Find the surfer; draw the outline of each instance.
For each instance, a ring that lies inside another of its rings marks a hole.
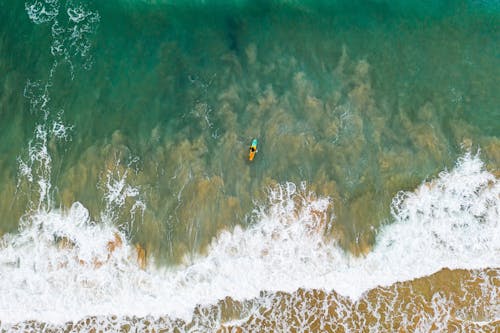
[[[253,161],[254,158],[257,151],[257,139],[253,139],[249,149],[249,161]]]

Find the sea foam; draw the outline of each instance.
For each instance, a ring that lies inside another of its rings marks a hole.
[[[88,210],[77,201],[69,210],[40,211],[24,217],[19,233],[3,236],[0,252],[0,310],[4,323],[33,319],[57,323],[80,319],[88,315],[171,316],[189,320],[197,304],[212,304],[227,296],[240,300],[255,297],[265,290],[293,291],[300,287],[333,290],[354,300],[368,289],[430,274],[444,267],[470,269],[500,266],[500,233],[499,218],[500,186],[498,180],[486,170],[479,157],[466,153],[452,171],[443,171],[436,179],[424,183],[413,192],[401,192],[395,198],[392,206],[393,222],[384,226],[379,232],[375,247],[365,257],[355,257],[342,250],[335,241],[324,239],[323,232],[328,226],[326,211],[331,208],[332,202],[329,198],[315,196],[303,186],[287,183],[270,190],[268,203],[258,206],[254,213],[254,223],[246,229],[240,227],[221,233],[212,243],[206,254],[176,267],[158,268],[152,264],[144,270],[139,267],[132,244],[128,243],[124,234],[111,223],[90,221]]]

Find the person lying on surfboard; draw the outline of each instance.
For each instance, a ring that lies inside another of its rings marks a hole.
[[[257,151],[257,139],[253,139],[251,145],[249,149],[249,161],[252,161],[254,158]]]

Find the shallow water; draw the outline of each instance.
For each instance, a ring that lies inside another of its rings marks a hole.
[[[354,1],[316,2],[222,2],[118,1],[96,2],[45,0],[29,0],[24,3],[0,2],[0,143],[0,234],[4,234],[0,260],[3,265],[1,280],[14,286],[2,290],[1,308],[6,311],[8,299],[16,299],[15,308],[0,321],[10,323],[32,319],[61,323],[94,315],[180,317],[189,322],[195,304],[215,304],[226,297],[259,303],[247,311],[260,308],[259,291],[281,291],[295,295],[297,288],[317,288],[356,300],[367,290],[431,274],[444,267],[474,269],[497,276],[500,256],[498,170],[500,163],[499,57],[500,9],[497,1],[370,2]],[[498,304],[493,297],[480,311],[489,311],[486,321],[498,320]],[[246,160],[248,147],[253,137],[259,138],[259,150],[253,163]],[[498,293],[498,276],[488,286],[488,293]],[[244,282],[238,278],[243,272],[258,267]],[[32,310],[16,312],[30,299]],[[77,304],[69,299],[74,293],[83,295]],[[224,322],[216,318],[210,324],[213,330]],[[446,326],[448,316],[432,319]],[[405,299],[410,302],[420,297],[418,291]],[[466,273],[452,273],[457,282]],[[145,287],[132,291],[139,280]],[[27,278],[35,270],[37,279]],[[63,288],[66,280],[76,282]],[[302,306],[299,300],[289,307]]]

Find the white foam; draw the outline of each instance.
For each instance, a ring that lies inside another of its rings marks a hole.
[[[30,0],[25,3],[25,8],[30,20],[36,24],[40,24],[52,21],[58,15],[59,11],[59,7],[58,0]]]
[[[74,59],[79,58],[84,60],[83,68],[88,68],[90,61],[88,55],[91,46],[90,37],[96,31],[100,18],[96,11],[88,10],[85,4],[78,1],[67,1],[65,5],[68,18],[66,24],[61,23],[61,14],[60,10],[61,4],[59,0],[27,0],[25,4],[25,9],[30,19],[36,24],[52,22],[51,31],[52,40],[51,51],[54,58],[48,74],[48,78],[45,82],[40,80],[28,80],[23,93],[25,97],[29,99],[31,113],[43,113],[43,119],[35,126],[34,137],[29,143],[27,156],[19,156],[17,160],[19,166],[17,187],[19,190],[21,182],[27,181],[32,189],[37,194],[38,200],[31,199],[31,193],[26,193],[30,199],[31,210],[48,210],[53,206],[52,199],[51,164],[52,160],[47,144],[51,138],[66,141],[70,139],[69,133],[74,127],[65,125],[62,119],[63,110],[59,112],[56,120],[50,121],[51,110],[49,90],[52,86],[52,78],[59,64],[57,57],[61,56],[71,66],[70,75],[74,78]],[[138,210],[141,206],[134,208]]]
[[[61,110],[58,115],[57,119],[53,121],[51,130],[50,132],[56,139],[61,140],[67,141],[71,140],[70,132],[74,129],[74,126],[72,126],[65,124],[62,118],[63,116],[63,111]]]
[[[133,234],[135,230],[140,225],[136,225],[137,214],[140,214],[142,218],[147,206],[142,196],[139,186],[133,186],[127,183],[128,170],[120,171],[120,161],[116,160],[113,170],[107,170],[105,182],[101,189],[103,193],[103,198],[105,205],[104,209],[101,214],[101,220],[107,223],[117,225],[129,235]],[[133,203],[127,213],[128,217],[126,221],[119,221],[120,216],[126,209],[125,204],[127,201]],[[135,158],[129,163],[128,168],[139,159]]]
[[[25,4],[25,9],[31,21],[36,24],[51,23],[51,31],[52,41],[50,47],[51,53],[54,58],[54,66],[57,67],[58,61],[64,61],[70,65],[70,75],[74,79],[76,62],[82,62],[82,68],[89,69],[92,63],[92,57],[90,56],[91,44],[91,37],[96,31],[100,20],[100,16],[98,12],[87,8],[86,2],[82,1],[67,1],[63,4],[58,0],[28,0]],[[66,10],[60,10],[64,6]]]
[[[90,15],[92,15],[92,12],[87,11],[82,7],[84,6],[77,6],[79,7],[69,8],[67,10],[67,14],[70,20],[76,23],[78,23],[84,20]]]
[[[189,319],[196,304],[212,304],[228,295],[236,299],[255,297],[263,290],[293,291],[299,287],[333,289],[342,294],[355,298],[368,289],[430,274],[444,267],[469,268],[500,267],[500,185],[493,175],[483,170],[483,164],[478,157],[466,154],[451,172],[443,172],[431,183],[422,184],[416,191],[397,195],[393,203],[394,223],[384,227],[379,234],[376,247],[365,258],[355,258],[344,252],[333,242],[322,240],[321,231],[328,226],[320,222],[331,202],[328,198],[318,198],[289,183],[270,191],[270,203],[255,210],[255,224],[245,230],[238,227],[232,232],[224,232],[211,244],[208,254],[182,266],[162,269],[150,267],[143,272],[135,262],[133,246],[125,244],[110,252],[108,243],[124,235],[110,224],[90,222],[86,208],[76,202],[69,211],[39,212],[26,220],[18,234],[4,237],[0,253],[0,311],[4,323],[32,319],[56,322],[79,319],[87,315],[168,315]],[[62,238],[73,246],[60,246]]]

